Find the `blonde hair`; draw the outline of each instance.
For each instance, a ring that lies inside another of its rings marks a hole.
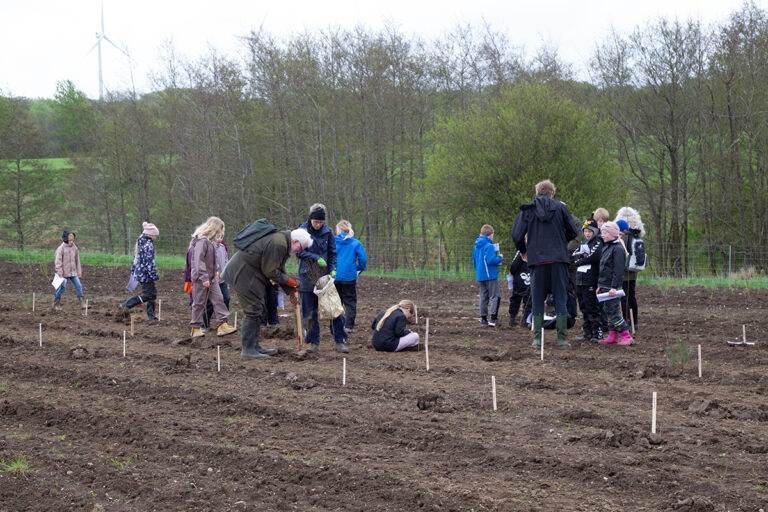
[[[396,309],[401,308],[409,310],[411,314],[414,314],[415,308],[415,304],[411,300],[403,299],[399,303],[394,305],[387,309],[385,313],[381,319],[378,323],[376,327],[376,331],[380,331],[383,325],[386,320]]]
[[[536,195],[548,194],[549,195],[554,195],[556,191],[556,187],[551,181],[547,179],[540,182],[536,184],[535,189]]]
[[[211,216],[204,223],[197,227],[193,233],[192,237],[202,237],[214,242],[218,242],[222,237],[225,226],[224,222],[219,217]]]
[[[494,234],[494,229],[490,224],[486,224],[481,227],[480,234],[487,237],[493,234]]]
[[[337,235],[343,233],[349,233],[345,238],[350,238],[354,236],[354,232],[351,224],[349,221],[342,219],[337,223],[336,227]]]
[[[629,228],[638,230],[641,238],[645,235],[645,231],[644,226],[642,220],[638,211],[631,207],[623,207],[619,209],[616,215],[616,220],[623,219],[627,222]]]
[[[609,212],[604,208],[597,208],[593,213],[593,217],[596,221],[601,219],[604,223],[605,222],[609,221],[610,217]]]

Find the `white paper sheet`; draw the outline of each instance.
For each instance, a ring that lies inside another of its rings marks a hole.
[[[52,283],[51,283],[55,290],[58,290],[61,285],[65,280],[65,278],[61,277],[57,274],[55,274],[55,276],[52,281]]]

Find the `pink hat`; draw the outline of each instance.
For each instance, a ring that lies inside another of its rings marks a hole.
[[[147,222],[143,222],[142,227],[143,225],[143,230],[142,234],[144,235],[155,236],[159,236],[159,231],[155,225],[151,223]]]

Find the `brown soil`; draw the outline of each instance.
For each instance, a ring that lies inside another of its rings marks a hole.
[[[768,291],[638,286],[641,328],[632,347],[575,344],[572,351],[552,350],[545,336],[545,360],[530,348],[530,331],[505,326],[481,329],[476,318],[476,283],[429,279],[409,280],[363,277],[359,284],[358,328],[350,337],[346,385],[342,387],[342,355],[336,352],[324,327],[319,353],[297,359],[292,308],[281,311],[281,327],[262,342],[281,351],[265,362],[241,362],[237,335],[184,345],[171,344],[187,337],[189,314],[180,271],[165,271],[159,284],[163,321],[151,325],[142,312],[135,315],[135,336],[127,338],[127,357],[122,357],[122,336],[129,323],[117,321],[116,304],[125,299],[126,269],[85,268],[83,282],[91,304],[87,318],[77,306],[72,289],[64,295],[64,312],[51,314],[50,267],[0,263],[0,458],[6,464],[25,457],[31,473],[0,472],[0,511],[291,510],[372,510],[757,511],[768,504],[768,354],[765,350]],[[369,347],[370,323],[376,312],[404,297],[419,305],[418,331],[423,335],[428,317],[430,372],[425,369],[425,352],[379,353]],[[704,352],[703,378],[698,379],[696,356],[683,368],[672,365],[665,351],[679,340]],[[740,340],[742,323],[755,347],[728,347],[725,340]],[[658,392],[658,431],[651,435],[651,395]],[[492,411],[491,376],[497,381],[498,411]],[[221,343],[221,372],[217,372],[216,345]],[[31,312],[31,292],[37,292],[36,313]],[[38,324],[42,323],[43,348],[38,343]]]

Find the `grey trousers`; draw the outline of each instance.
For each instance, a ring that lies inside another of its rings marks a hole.
[[[501,296],[499,284],[497,279],[494,279],[486,281],[479,281],[480,297],[480,313],[481,317],[488,317],[488,304],[490,301],[490,316],[497,317],[500,304]]]

